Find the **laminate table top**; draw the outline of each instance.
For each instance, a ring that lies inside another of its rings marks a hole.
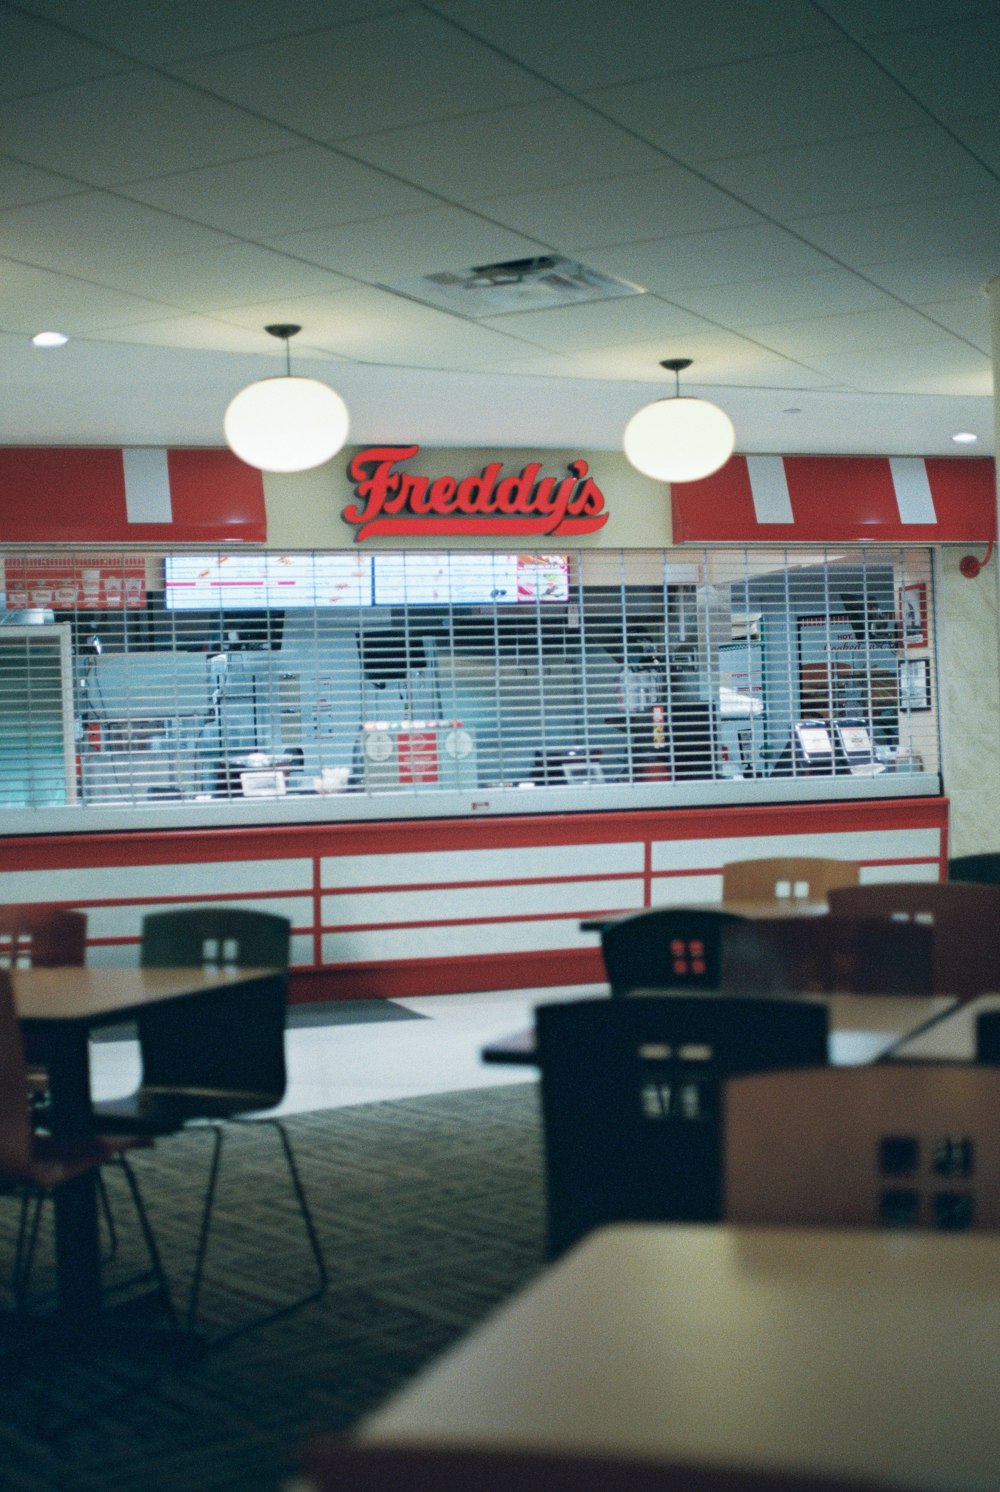
[[[22,1024],[33,1027],[58,1022],[73,1022],[91,1026],[130,1018],[153,1003],[199,995],[209,990],[272,975],[278,971],[264,968],[249,968],[212,970],[200,967],[132,967],[120,968],[58,967],[36,967],[10,970],[17,1014]]]
[[[861,1478],[933,1492],[995,1492],[1000,1479],[997,1343],[1000,1338],[1000,1238],[990,1233],[943,1234],[929,1230],[794,1229],[645,1223],[597,1229],[358,1427],[359,1438],[371,1441],[428,1440],[617,1454]]]
[[[825,1002],[829,1008],[830,1060],[834,1065],[854,1065],[874,1061],[894,1053],[906,1039],[946,1018],[959,1004],[953,996],[860,995],[854,994],[809,995],[798,998]],[[538,1060],[535,1028],[526,1028],[493,1040],[481,1049],[481,1057],[485,1063],[507,1065],[536,1065]],[[711,1000],[712,991],[701,996]],[[643,998],[634,994],[623,998]]]

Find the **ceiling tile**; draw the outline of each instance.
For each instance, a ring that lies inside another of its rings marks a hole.
[[[382,282],[537,254],[539,244],[459,208],[441,207],[433,211],[380,220],[375,224],[353,224],[276,238],[271,242],[278,249],[358,278]]]
[[[967,394],[988,394],[992,387],[991,359],[953,338],[930,339],[925,343],[908,347],[814,356],[809,361],[812,367],[832,378],[839,378],[856,389],[873,393],[900,394],[932,394],[956,396]]]
[[[151,346],[209,350],[231,353],[262,353],[259,377],[266,377],[278,371],[263,360],[262,334],[208,318],[192,315],[179,315],[147,323],[141,326],[129,324],[108,327],[100,334],[100,340],[113,343],[138,343]],[[236,392],[244,380],[235,378],[232,393]],[[281,352],[283,372],[284,349],[282,344]]]
[[[981,351],[988,354],[992,353],[991,322],[989,302],[984,291],[972,295],[952,300],[930,302],[921,307],[926,317],[973,344]]]
[[[798,276],[783,276],[731,286],[716,286],[703,289],[680,289],[673,295],[677,303],[722,325],[743,328],[810,317],[822,317],[874,308],[890,308],[893,302],[887,294],[846,270],[830,269],[821,273]]]
[[[988,171],[946,132],[933,126],[894,132],[890,138],[881,133],[750,156],[741,154],[725,161],[716,160],[704,169],[709,177],[761,211],[783,220],[822,213],[925,200],[929,197],[966,194],[988,189],[992,184]]]
[[[0,209],[51,199],[80,192],[80,184],[71,179],[27,165],[19,161],[0,156]]]
[[[872,37],[884,32],[906,31],[941,22],[942,18],[954,22],[992,11],[996,0],[823,0],[824,9],[831,18],[857,37]]]
[[[658,334],[665,337],[706,331],[704,320],[648,294],[624,300],[611,300],[523,314],[506,314],[499,319],[485,318],[483,324],[495,326],[540,347],[561,352],[576,348],[585,349],[608,348],[636,342],[647,342]]]
[[[869,44],[876,59],[920,100],[933,116],[945,121],[976,117],[995,110],[1000,69],[1000,13],[995,5],[991,11],[964,20],[950,19],[947,25],[932,25],[916,30],[891,34],[872,39]]]
[[[673,379],[659,368],[660,361],[673,357],[692,357],[693,365],[684,375],[684,389],[689,395],[703,392],[724,406],[723,390],[727,387],[757,387],[763,385],[789,390],[828,387],[833,380],[813,368],[801,366],[747,339],[722,333],[701,337],[688,335],[654,343],[605,349],[600,354],[581,352],[573,359],[576,376],[601,375],[608,377],[662,382],[662,395],[665,399],[673,393]]]
[[[781,275],[798,275],[821,272],[831,268],[829,257],[778,226],[763,224],[755,226],[616,245],[589,250],[588,261],[596,268],[616,274],[669,297],[679,290],[715,285],[736,285]]]
[[[320,27],[326,27],[400,8],[393,0],[280,0],[239,0],[238,6],[231,0],[170,0],[170,4],[153,4],[146,0],[55,0],[30,0],[32,10],[67,25],[132,57],[155,63],[246,46]]]
[[[369,287],[356,287],[337,296],[333,316],[326,321],[316,318],[303,322],[304,334],[310,345],[346,358],[382,362],[389,365],[440,368],[476,367],[485,359],[506,356],[522,345],[500,331],[438,312]]]
[[[122,194],[244,238],[267,239],[324,226],[363,221],[436,206],[436,199],[371,167],[348,159],[330,147],[311,145],[280,153],[157,178],[120,187]]]
[[[120,56],[81,37],[72,35],[63,29],[5,7],[0,14],[0,100],[22,98],[124,71],[128,66]]]
[[[155,290],[156,297],[184,310],[208,313],[269,298],[340,290],[347,282],[330,270],[293,259],[253,244],[227,242],[204,252],[183,253],[159,259],[152,274],[146,265],[108,266],[100,275],[104,282],[134,293]]]
[[[468,116],[458,129],[453,122],[443,122],[351,140],[351,153],[453,200],[470,201],[487,190],[500,196],[633,172],[645,172],[663,167],[661,154],[572,100],[555,100]]]
[[[998,271],[997,249],[984,247],[980,252],[961,255],[944,255],[938,258],[912,258],[863,267],[866,277],[895,296],[911,304],[957,299],[980,291]]]
[[[536,0],[528,7],[520,0],[439,0],[439,10],[573,92],[642,77],[667,75],[704,66],[706,33],[712,37],[713,58],[721,63],[762,56],[775,51],[813,46],[838,39],[836,31],[816,9],[791,0],[768,0],[767,23],[747,0],[673,0],[666,15],[662,0],[618,0],[611,23],[604,7],[572,0]]]
[[[955,120],[951,126],[951,132],[975,157],[996,174],[1000,176],[1000,113],[995,111],[975,119]]]
[[[140,70],[125,75],[96,81],[0,106],[0,132],[6,152],[42,167],[71,174],[83,182],[102,186],[276,150],[299,142],[284,131],[182,84]]]
[[[596,90],[585,95],[594,105],[684,162],[699,162],[732,156],[734,137],[748,153],[837,139],[844,136],[925,124],[923,111],[876,67],[846,43],[724,67],[706,67],[665,81],[656,79],[612,89]]]
[[[109,324],[149,321],[170,313],[171,307],[153,300],[130,295],[72,277],[0,259],[0,323],[6,332],[16,332],[29,336],[42,329],[58,330],[72,336],[89,333]]]
[[[332,141],[370,132],[448,118],[506,103],[513,105],[546,96],[552,91],[545,83],[423,9],[409,8],[377,19],[281,40],[264,47],[249,47],[173,67],[176,74],[318,140]]]
[[[628,225],[629,240],[664,238],[674,232],[686,232],[756,223],[758,215],[684,168],[669,165],[660,170],[634,175],[603,178],[511,197],[483,199],[476,205],[493,217],[559,249],[570,243],[583,248],[621,242],[624,223]]]
[[[114,267],[141,267],[147,275],[149,287],[155,289],[157,269],[163,257],[228,245],[231,241],[221,234],[107,193],[90,191],[48,202],[30,204],[0,212],[0,242],[10,258],[100,281],[102,272],[112,272]]]
[[[938,209],[932,212],[924,201],[793,220],[790,226],[809,241],[845,263],[858,267],[912,258],[915,246],[929,259],[956,253],[976,255],[992,251],[995,263],[1000,236],[1000,185],[995,185],[989,192],[942,198]]]
[[[908,308],[895,307],[888,309],[747,327],[747,333],[782,355],[810,360],[816,355],[910,346],[925,343],[937,333],[926,316]]]

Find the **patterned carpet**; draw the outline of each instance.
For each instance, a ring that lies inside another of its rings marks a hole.
[[[108,1409],[110,1391],[148,1377],[157,1360],[133,1361],[99,1346],[83,1360],[58,1362],[53,1369],[0,1366],[6,1380],[0,1406],[0,1485],[10,1492],[275,1492],[294,1469],[296,1448],[310,1432],[348,1427],[535,1273],[543,1262],[544,1226],[539,1124],[535,1085],[514,1085],[295,1116],[287,1124],[331,1273],[324,1298],[212,1351],[193,1364],[163,1370],[153,1386]],[[205,1326],[216,1334],[311,1287],[312,1265],[275,1133],[268,1125],[242,1125],[228,1129],[204,1293]],[[137,1157],[136,1168],[178,1301],[185,1299],[209,1149],[208,1134],[188,1131]],[[123,1243],[108,1278],[122,1278],[143,1260],[119,1177],[110,1177]],[[101,1411],[91,1422],[51,1440],[36,1433],[41,1403],[52,1416],[86,1416],[92,1404]],[[0,1209],[0,1261],[10,1259],[17,1207],[7,1199]],[[48,1247],[36,1266],[35,1286],[52,1283]]]

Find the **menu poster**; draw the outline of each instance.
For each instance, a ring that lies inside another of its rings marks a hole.
[[[371,558],[366,555],[267,554],[168,555],[165,564],[165,601],[168,610],[281,609],[370,605],[372,600]]]
[[[146,602],[146,567],[144,556],[111,556],[89,555],[84,559],[58,556],[6,557],[4,564],[6,593],[5,604],[8,610],[43,608],[55,611],[144,609]]]

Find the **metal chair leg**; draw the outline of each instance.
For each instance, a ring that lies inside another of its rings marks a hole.
[[[310,1292],[283,1306],[254,1318],[250,1321],[212,1339],[209,1345],[216,1347],[259,1327],[279,1319],[322,1296],[328,1285],[328,1272],[292,1148],[283,1124],[276,1118],[254,1119],[254,1118],[232,1120],[249,1125],[266,1124],[277,1131],[287,1163],[292,1184],[306,1231],[319,1278],[318,1286]],[[186,1321],[187,1330],[193,1332],[197,1314],[197,1304],[210,1225],[210,1215],[215,1193],[223,1132],[219,1127],[200,1232],[195,1274]]]

